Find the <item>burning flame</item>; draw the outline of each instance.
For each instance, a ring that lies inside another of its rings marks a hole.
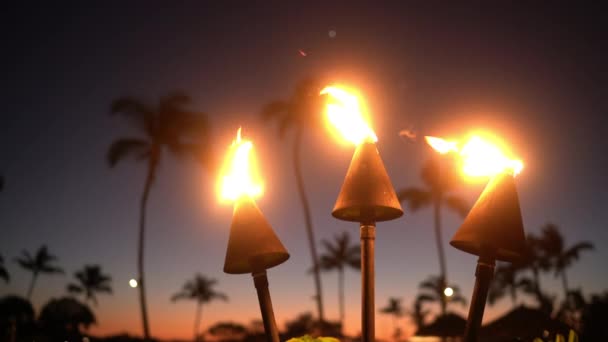
[[[241,128],[239,128],[236,139],[233,141],[227,156],[221,183],[221,199],[234,201],[243,196],[249,196],[253,198],[260,196],[263,192],[263,187],[258,177],[254,172],[253,163],[253,159],[250,153],[253,147],[252,141],[241,139]]]
[[[514,175],[519,174],[523,168],[523,163],[521,160],[511,159],[504,154],[499,147],[483,139],[478,136],[474,135],[466,142],[462,148],[458,148],[458,143],[454,141],[448,141],[441,138],[426,136],[425,139],[430,146],[441,154],[452,152],[458,153],[461,157],[463,166],[462,171],[467,175],[474,177],[483,177],[492,176],[504,172],[510,172]]]
[[[336,100],[339,103],[328,103],[326,111],[327,117],[329,121],[341,134],[345,139],[357,145],[366,141],[373,142],[377,142],[377,137],[374,132],[365,120],[362,113],[357,96],[348,92],[344,89],[336,86],[328,86],[323,89],[320,94],[327,94]]]
[[[429,136],[425,136],[425,139],[428,144],[435,150],[441,154],[445,154],[452,151],[456,152],[458,151],[457,144],[456,142],[450,141],[445,140],[441,138]]]

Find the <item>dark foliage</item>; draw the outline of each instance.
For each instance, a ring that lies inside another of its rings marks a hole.
[[[0,299],[0,341],[10,341],[13,337],[15,341],[31,341],[35,326],[35,316],[33,307],[29,301],[23,298],[15,296],[7,296]]]

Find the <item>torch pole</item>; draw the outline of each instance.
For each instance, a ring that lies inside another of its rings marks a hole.
[[[495,260],[491,258],[480,256],[478,260],[475,275],[476,275],[476,279],[468,315],[464,338],[464,342],[477,342],[487,298],[489,287],[494,274]]]
[[[361,264],[362,286],[362,313],[361,317],[362,321],[362,342],[374,342],[375,340],[375,274],[374,252],[375,236],[375,222],[369,223],[361,223],[360,227],[361,251]]]
[[[268,284],[267,273],[265,269],[260,271],[254,271],[252,274],[257,293],[265,331],[267,342],[279,342],[279,334],[274,315]]]

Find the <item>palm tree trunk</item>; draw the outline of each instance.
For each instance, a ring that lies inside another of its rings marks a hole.
[[[442,238],[441,221],[441,202],[442,198],[441,194],[436,194],[434,201],[434,211],[435,235],[438,253],[439,258],[440,270],[440,275],[444,286],[447,282],[447,276],[445,256],[443,248]],[[443,289],[441,289],[441,295],[440,293],[441,303],[441,312],[443,316],[446,311],[446,302],[445,297],[443,294]]]
[[[319,321],[322,323],[324,322],[324,317],[322,297],[322,292],[320,274],[316,245],[314,234],[311,214],[309,204],[306,193],[300,163],[300,153],[301,137],[302,129],[298,128],[295,135],[295,139],[293,147],[293,159],[294,169],[298,191],[302,206],[304,215],[306,231],[308,236],[309,244],[313,266],[313,272],[316,290],[316,297]]]
[[[345,312],[344,291],[344,271],[343,267],[338,268],[339,279],[338,277],[339,295],[339,304],[340,316],[341,330],[344,331],[344,326],[343,326],[345,318]]]
[[[193,341],[196,342],[198,341],[198,334],[200,329],[200,325],[202,310],[202,303],[198,302],[197,303],[196,311],[195,313],[194,332],[194,337]]]
[[[33,274],[28,290],[26,298],[29,300],[31,299],[31,295],[32,295],[35,284],[37,279],[38,273],[37,271],[34,271]]]
[[[145,291],[144,270],[145,222],[147,202],[148,201],[149,193],[155,177],[156,169],[159,160],[153,155],[149,161],[147,178],[146,179],[145,184],[140,203],[140,218],[138,242],[138,254],[137,258],[138,276],[138,285],[143,328],[144,340],[148,341],[150,337]]]
[[[564,296],[565,294],[564,300],[567,304],[569,293],[569,289],[567,276],[564,268],[561,272],[562,280],[562,284],[564,288]]]

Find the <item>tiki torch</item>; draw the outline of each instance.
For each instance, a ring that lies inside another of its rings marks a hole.
[[[375,342],[375,307],[374,300],[375,280],[374,247],[376,222],[395,219],[401,216],[403,212],[375,144],[377,137],[365,120],[360,109],[357,96],[352,94],[341,88],[332,86],[324,89],[320,94],[327,94],[338,103],[328,103],[326,112],[329,122],[338,129],[343,137],[356,145],[356,149],[331,215],[338,219],[360,223],[361,255],[362,299],[361,325],[362,324],[362,342]]]
[[[517,191],[514,177],[523,169],[523,163],[518,160],[511,160],[496,146],[477,136],[473,136],[462,148],[458,148],[456,143],[451,143],[448,148],[462,157],[463,165],[463,172],[469,176],[478,177],[492,177],[477,201],[449,243],[455,248],[479,256],[475,274],[476,278],[467,320],[464,342],[477,342],[486,302],[489,287],[494,274],[495,261],[517,262],[525,255],[526,243]]]
[[[284,262],[289,258],[289,254],[256,204],[254,198],[262,194],[262,187],[252,166],[253,160],[250,153],[253,147],[251,141],[241,140],[241,129],[238,129],[237,138],[231,146],[221,181],[221,195],[222,199],[234,202],[234,209],[224,267],[224,272],[230,274],[238,274],[251,273],[257,293],[266,336],[268,342],[279,342],[279,336],[274,314],[269,290],[266,270]]]

